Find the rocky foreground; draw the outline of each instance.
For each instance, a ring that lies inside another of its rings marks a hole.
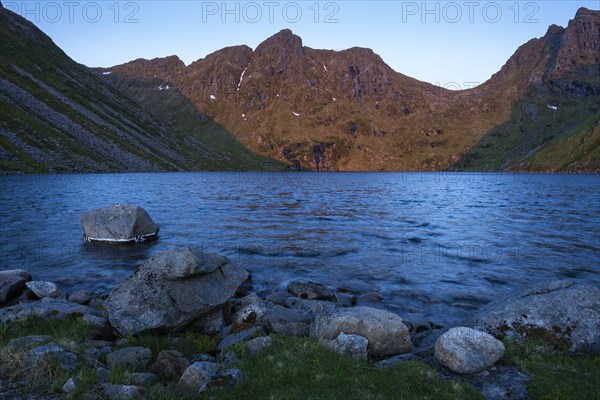
[[[26,270],[0,271],[0,325],[5,327],[31,315],[47,319],[78,319],[96,328],[95,338],[86,342],[86,360],[46,337],[26,336],[11,340],[9,346],[26,350],[24,366],[31,366],[49,357],[68,370],[76,370],[78,363],[93,361],[104,396],[113,399],[144,397],[145,389],[162,377],[174,381],[174,389],[181,393],[200,393],[213,386],[230,386],[243,379],[244,371],[227,367],[239,359],[241,351],[252,356],[259,354],[273,343],[273,333],[289,336],[308,336],[348,357],[377,360],[376,365],[382,368],[410,359],[424,360],[446,377],[466,381],[477,387],[486,398],[527,398],[527,376],[512,366],[496,364],[505,351],[503,339],[521,340],[541,335],[571,352],[600,353],[600,288],[564,281],[541,284],[488,305],[461,326],[444,327],[428,321],[408,321],[393,313],[369,306],[357,306],[356,297],[346,293],[335,292],[325,285],[310,281],[293,281],[288,286],[288,292],[254,293],[250,273],[222,256],[204,253],[192,246],[167,251],[149,259],[108,295],[92,296],[90,292],[62,293],[55,283],[34,281]],[[218,343],[215,353],[186,357],[174,350],[166,350],[154,355],[149,348],[128,345],[138,335],[193,331],[214,338]],[[107,376],[116,368],[132,369],[129,384],[117,385],[108,383]],[[67,394],[80,384],[73,378],[65,382],[62,391]],[[0,380],[0,399],[19,388],[5,387]]]

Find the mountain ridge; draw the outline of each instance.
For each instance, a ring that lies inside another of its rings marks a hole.
[[[138,106],[171,136],[168,147],[189,155],[190,137],[204,140],[209,147],[221,153],[236,149],[238,156],[246,147],[252,160],[270,164],[274,160],[300,170],[336,171],[481,170],[526,170],[582,172],[600,172],[600,156],[598,124],[600,103],[600,45],[599,41],[600,11],[581,8],[565,29],[552,24],[543,37],[532,39],[521,46],[489,80],[473,88],[454,91],[412,78],[394,70],[372,49],[355,47],[340,51],[314,49],[304,45],[301,38],[287,28],[266,39],[253,49],[245,45],[230,46],[213,52],[187,65],[177,56],[136,60],[109,68],[86,69]],[[239,169],[237,157],[220,157],[219,168]],[[554,164],[542,162],[536,154],[551,154]],[[194,168],[193,163],[183,167],[175,160],[171,168]]]

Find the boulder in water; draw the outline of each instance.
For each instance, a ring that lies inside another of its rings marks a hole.
[[[139,206],[126,204],[116,204],[111,206],[90,211],[82,214],[80,219],[83,230],[83,237],[86,242],[125,243],[136,243],[153,240],[157,239],[158,235],[159,227],[151,218],[145,210]]]

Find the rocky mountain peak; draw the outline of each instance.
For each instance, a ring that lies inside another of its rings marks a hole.
[[[580,8],[577,13],[575,18],[569,22],[568,26],[564,33],[561,46],[552,72],[556,74],[578,72],[582,72],[590,76],[598,76],[599,72],[598,67],[600,63],[600,11],[585,9],[587,8]]]
[[[305,57],[305,53],[301,38],[288,29],[284,29],[261,43],[255,50],[253,55],[253,59],[259,61],[264,70],[271,76],[284,73],[290,66],[299,67],[304,61]]]

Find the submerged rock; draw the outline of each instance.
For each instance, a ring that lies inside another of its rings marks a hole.
[[[310,328],[310,336],[321,340],[326,344],[333,340],[341,333],[359,335],[365,337],[368,341],[368,355],[372,357],[384,357],[408,352],[412,349],[412,345],[407,327],[399,316],[387,311],[360,306],[351,308],[340,308],[330,312],[324,312],[317,314]]]
[[[136,205],[120,204],[110,206],[90,211],[81,215],[80,220],[83,230],[83,234],[85,242],[95,242],[118,243],[142,242],[148,240],[155,240],[158,236],[159,226],[155,223],[144,209]]]
[[[484,330],[499,338],[513,338],[517,339],[536,336],[561,342],[571,351],[591,351],[600,354],[600,288],[587,284],[579,284],[568,281],[555,281],[547,283],[543,283],[493,302],[480,309],[469,324],[474,328]]]
[[[248,272],[240,268],[225,258],[217,255],[206,253],[191,247],[169,250],[149,259],[128,278],[116,286],[105,303],[110,321],[118,332],[125,335],[139,333],[145,331],[165,331],[181,329],[192,322],[221,308],[236,291],[239,286],[248,276]]]
[[[484,332],[465,327],[456,327],[441,335],[437,340],[435,346],[435,357],[442,364],[454,372],[462,374],[473,374],[484,370],[490,367],[500,359],[504,353],[505,348],[503,344],[492,336]]]

